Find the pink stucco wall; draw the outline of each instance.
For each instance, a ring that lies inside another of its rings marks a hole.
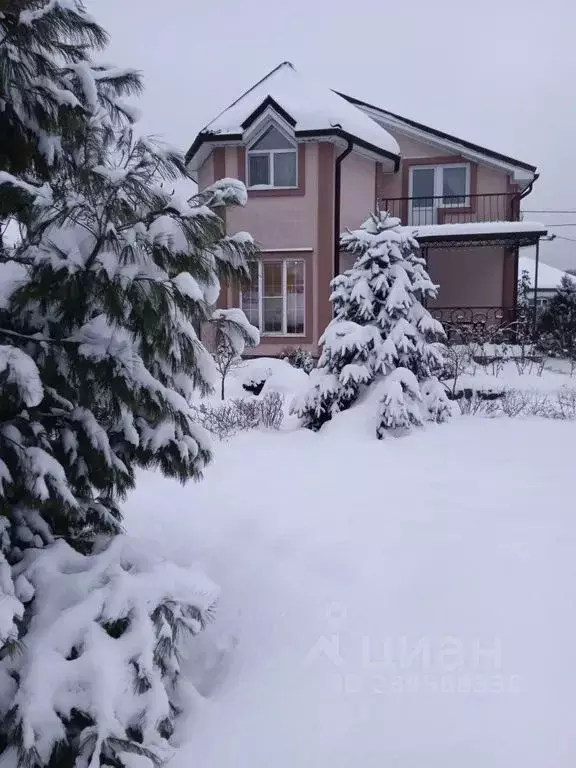
[[[231,209],[227,212],[227,227],[230,234],[244,229],[251,233],[261,248],[285,249],[314,247],[316,240],[316,225],[318,202],[318,143],[307,143],[305,147],[306,151],[305,171],[306,179],[304,195],[285,197],[281,196],[250,198],[246,207]],[[231,147],[226,149],[226,176],[238,177],[238,167],[237,148]]]
[[[501,170],[482,165],[478,165],[477,174],[477,194],[492,194],[509,192],[508,179],[509,177],[507,173]]]
[[[354,151],[342,161],[341,172],[341,229],[349,228],[354,229],[359,227],[374,209],[376,173],[376,163],[361,156]]]
[[[387,129],[394,135],[400,147],[402,159],[409,160],[441,157],[447,158],[446,162],[450,162],[449,158],[453,157],[456,162],[463,162],[457,153],[449,150],[407,137],[400,133],[393,130]],[[504,193],[509,191],[509,176],[505,171],[485,165],[477,165],[476,188],[472,190],[473,194],[487,194]],[[396,198],[405,196],[407,194],[405,181],[403,184],[403,170],[396,174],[381,174],[378,192],[380,197]]]
[[[496,247],[482,247],[439,249],[428,248],[428,268],[432,281],[440,286],[437,300],[431,302],[431,306],[446,307],[489,307],[502,305],[504,248]]]
[[[397,141],[400,147],[400,153],[402,157],[409,158],[419,158],[436,157],[440,155],[445,155],[458,154],[444,148],[440,149],[439,147],[414,139],[392,129],[386,128],[394,137]]]
[[[201,190],[214,183],[214,172],[213,153],[209,155],[201,166],[198,173],[198,188]]]

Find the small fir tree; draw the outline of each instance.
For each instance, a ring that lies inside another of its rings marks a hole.
[[[312,371],[315,366],[315,362],[311,353],[307,350],[300,346],[296,347],[297,348],[287,347],[283,352],[283,359],[293,367],[302,370],[308,374]]]
[[[381,437],[389,430],[405,430],[422,423],[424,416],[441,422],[449,416],[449,405],[443,389],[435,377],[444,364],[443,345],[444,332],[441,324],[432,317],[424,305],[425,300],[436,296],[436,288],[430,280],[416,240],[400,227],[400,222],[384,213],[372,215],[360,230],[344,233],[341,238],[342,246],[357,257],[353,268],[333,280],[331,300],[334,308],[334,318],[321,338],[322,352],[316,371],[312,372],[312,387],[294,406],[306,427],[317,430],[335,414],[350,407],[358,398],[363,389],[378,382],[381,389],[381,401],[377,435]],[[426,382],[426,403],[422,402],[421,385]]]
[[[519,308],[527,311],[530,307],[530,297],[532,290],[531,278],[528,270],[523,269],[518,283],[517,300]]]

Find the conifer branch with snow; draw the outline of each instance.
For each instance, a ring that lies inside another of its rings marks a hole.
[[[95,65],[90,54],[106,42],[106,35],[77,0],[21,0],[0,13],[0,223],[13,219],[21,226],[23,240],[13,248],[0,244],[0,755],[3,766],[112,765],[117,768],[161,762],[169,753],[169,740],[178,706],[178,664],[184,636],[197,633],[209,618],[217,592],[202,576],[144,556],[122,533],[120,506],[140,467],[153,467],[182,482],[199,477],[211,456],[210,443],[190,404],[193,391],[209,392],[217,376],[212,358],[201,342],[197,330],[211,317],[222,281],[247,278],[246,258],[254,255],[255,247],[247,234],[225,235],[221,207],[245,203],[246,192],[240,181],[222,180],[189,201],[172,193],[173,182],[188,176],[180,153],[131,132],[134,111],[121,98],[141,88],[137,73]]]

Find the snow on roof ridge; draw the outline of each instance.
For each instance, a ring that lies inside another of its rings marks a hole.
[[[271,98],[294,119],[296,131],[333,131],[337,129],[355,138],[368,149],[372,148],[394,158],[399,156],[400,150],[396,141],[386,129],[354,105],[329,88],[316,85],[313,79],[304,78],[291,61],[284,61],[274,68],[209,122],[200,133],[234,135],[243,133],[243,123],[260,107],[267,97]]]
[[[235,106],[244,98],[279,70],[285,67],[288,67],[296,71],[296,69],[292,62],[285,60],[271,70],[259,80],[245,91],[236,99],[215,116],[207,125],[202,128],[201,133],[207,130],[209,126],[219,119],[227,111]]]

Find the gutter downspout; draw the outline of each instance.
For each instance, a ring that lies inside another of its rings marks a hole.
[[[334,212],[333,222],[334,220],[334,254],[333,258],[334,272],[334,277],[340,274],[340,243],[339,245],[340,229],[341,187],[341,162],[353,151],[353,143],[351,139],[347,139],[348,145],[344,151],[336,157],[335,168]]]
[[[540,174],[536,172],[532,180],[523,191],[520,195],[520,199],[522,199],[530,194],[533,188],[533,186],[537,179],[539,178]]]
[[[536,244],[535,267],[534,295],[532,313],[533,313],[532,322],[532,340],[535,344],[536,339],[537,323],[538,290],[539,256],[540,239],[539,238]],[[519,200],[520,201],[531,193],[534,183],[539,177],[540,173],[535,173],[532,180],[520,195]],[[517,246],[517,252],[520,250]]]

